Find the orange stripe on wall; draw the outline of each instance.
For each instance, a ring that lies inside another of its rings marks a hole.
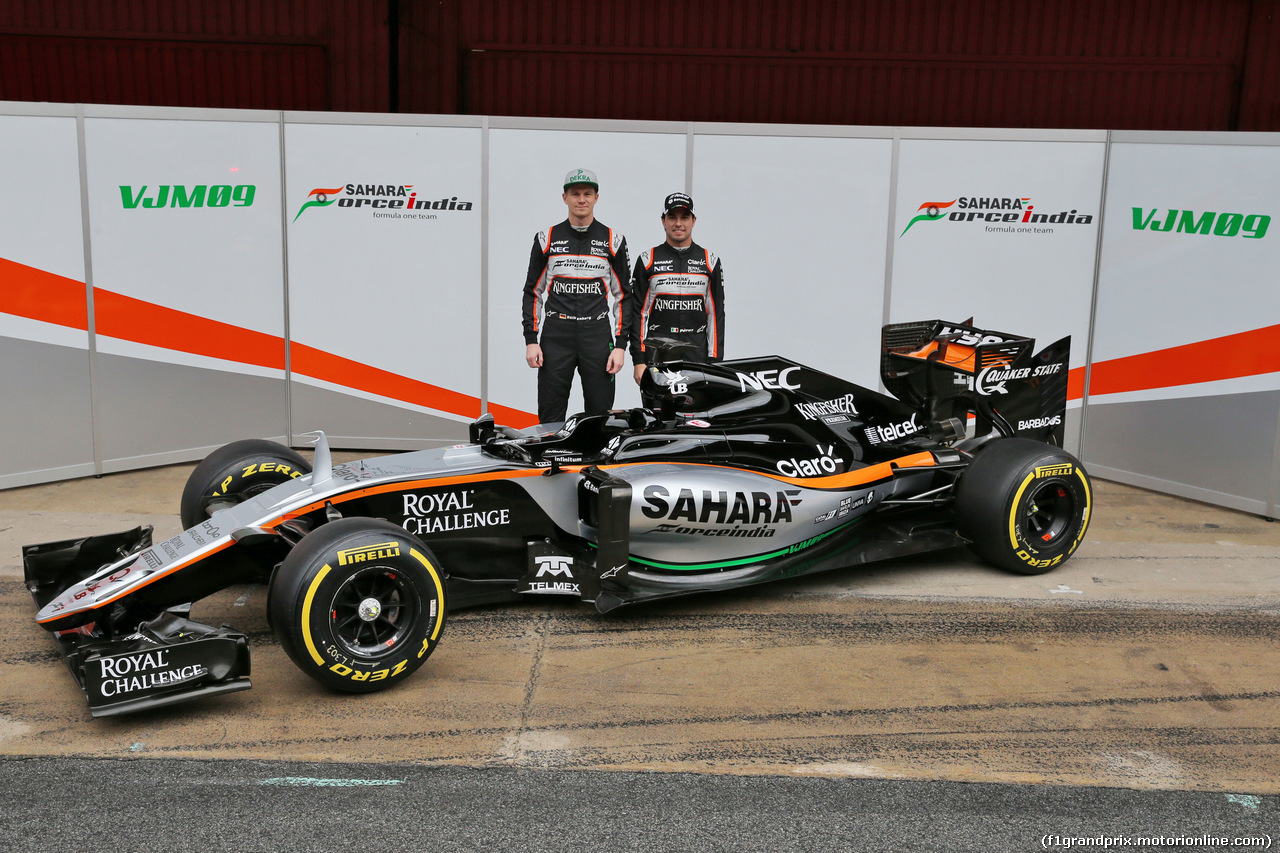
[[[1093,363],[1089,393],[1095,395],[1147,390],[1217,381],[1280,371],[1280,324],[1166,349]]]
[[[348,359],[293,341],[290,346],[290,365],[293,372],[324,381],[398,400],[472,418],[478,417],[480,412],[479,398],[446,389]]]
[[[285,344],[284,339],[95,287],[95,334],[169,350],[279,370],[285,369]],[[291,347],[293,372],[338,385],[471,418],[479,416],[479,399],[350,360],[295,342]],[[85,283],[0,258],[0,312],[81,330],[89,328]],[[510,415],[504,423],[521,426],[537,423],[534,417],[517,409],[494,408]]]
[[[1067,398],[1070,400],[1082,399],[1084,390],[1085,367],[1079,367],[1074,369],[1070,369],[1068,373],[1068,379]]]
[[[490,401],[488,405],[488,410],[494,417],[496,423],[521,429],[538,424],[537,415],[517,409],[496,404]]]
[[[0,312],[85,331],[88,327],[87,295],[85,283],[8,260],[0,257]]]
[[[169,308],[95,287],[94,292],[96,334],[171,350],[275,369],[285,369],[283,338]]]

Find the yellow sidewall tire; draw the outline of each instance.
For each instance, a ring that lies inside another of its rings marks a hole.
[[[429,548],[402,528],[380,519],[352,518],[333,521],[308,534],[287,556],[273,580],[269,600],[271,622],[284,650],[303,672],[327,687],[347,692],[373,692],[403,681],[425,662],[440,641],[447,610],[447,578]]]

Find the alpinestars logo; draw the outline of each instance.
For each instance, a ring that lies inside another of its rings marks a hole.
[[[899,236],[903,236],[918,222],[933,222],[945,219],[951,222],[981,222],[999,224],[1003,227],[988,230],[1014,231],[1030,233],[1051,233],[1052,229],[1038,226],[1054,224],[1090,224],[1093,218],[1091,214],[1083,214],[1074,209],[1060,211],[1052,214],[1036,213],[1030,197],[959,197],[950,201],[926,201],[919,206],[916,213]]]
[[[444,197],[430,200],[418,198],[418,192],[413,185],[374,185],[349,183],[342,186],[312,189],[295,216],[294,223],[307,210],[314,207],[328,207],[335,204],[339,207],[350,208],[369,207],[377,218],[417,218],[436,219],[439,211],[469,211],[473,209],[473,201],[459,201],[458,196]],[[433,213],[419,213],[415,211],[433,211]]]

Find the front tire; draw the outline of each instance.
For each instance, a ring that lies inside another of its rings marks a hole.
[[[958,530],[979,556],[997,567],[1020,574],[1033,575],[1051,571],[1071,556],[1083,539],[1090,519],[1092,490],[1089,478],[1078,460],[1064,450],[1030,439],[1010,438],[995,441],[979,452],[957,484],[955,505]]]
[[[333,521],[308,534],[288,554],[273,579],[268,602],[270,621],[284,650],[301,670],[324,686],[344,692],[373,692],[400,683],[422,665],[438,644],[446,614],[446,578],[432,552],[421,541],[394,524],[379,519],[352,518]]]
[[[186,483],[180,502],[180,516],[184,529],[189,529],[207,520],[216,507],[237,504],[290,479],[311,473],[311,466],[300,454],[278,443],[260,439],[247,439],[225,445],[212,453],[196,466]]]

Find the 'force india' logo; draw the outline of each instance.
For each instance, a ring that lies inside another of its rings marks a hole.
[[[434,200],[418,199],[414,185],[367,185],[350,183],[339,187],[313,189],[295,216],[294,222],[309,208],[336,205],[351,208],[368,207],[375,210],[392,212],[424,210],[437,211],[469,211],[473,209],[473,202],[461,201],[455,196]]]
[[[1033,212],[1035,208],[1029,197],[1006,198],[1002,197],[959,197],[948,202],[926,201],[918,207],[917,212],[900,235],[904,235],[919,221],[931,222],[945,219],[953,222],[1020,223],[1029,226],[1023,230],[1031,231],[1033,225],[1063,224],[1088,224],[1092,222],[1092,215],[1079,213],[1076,209],[1049,214]]]

